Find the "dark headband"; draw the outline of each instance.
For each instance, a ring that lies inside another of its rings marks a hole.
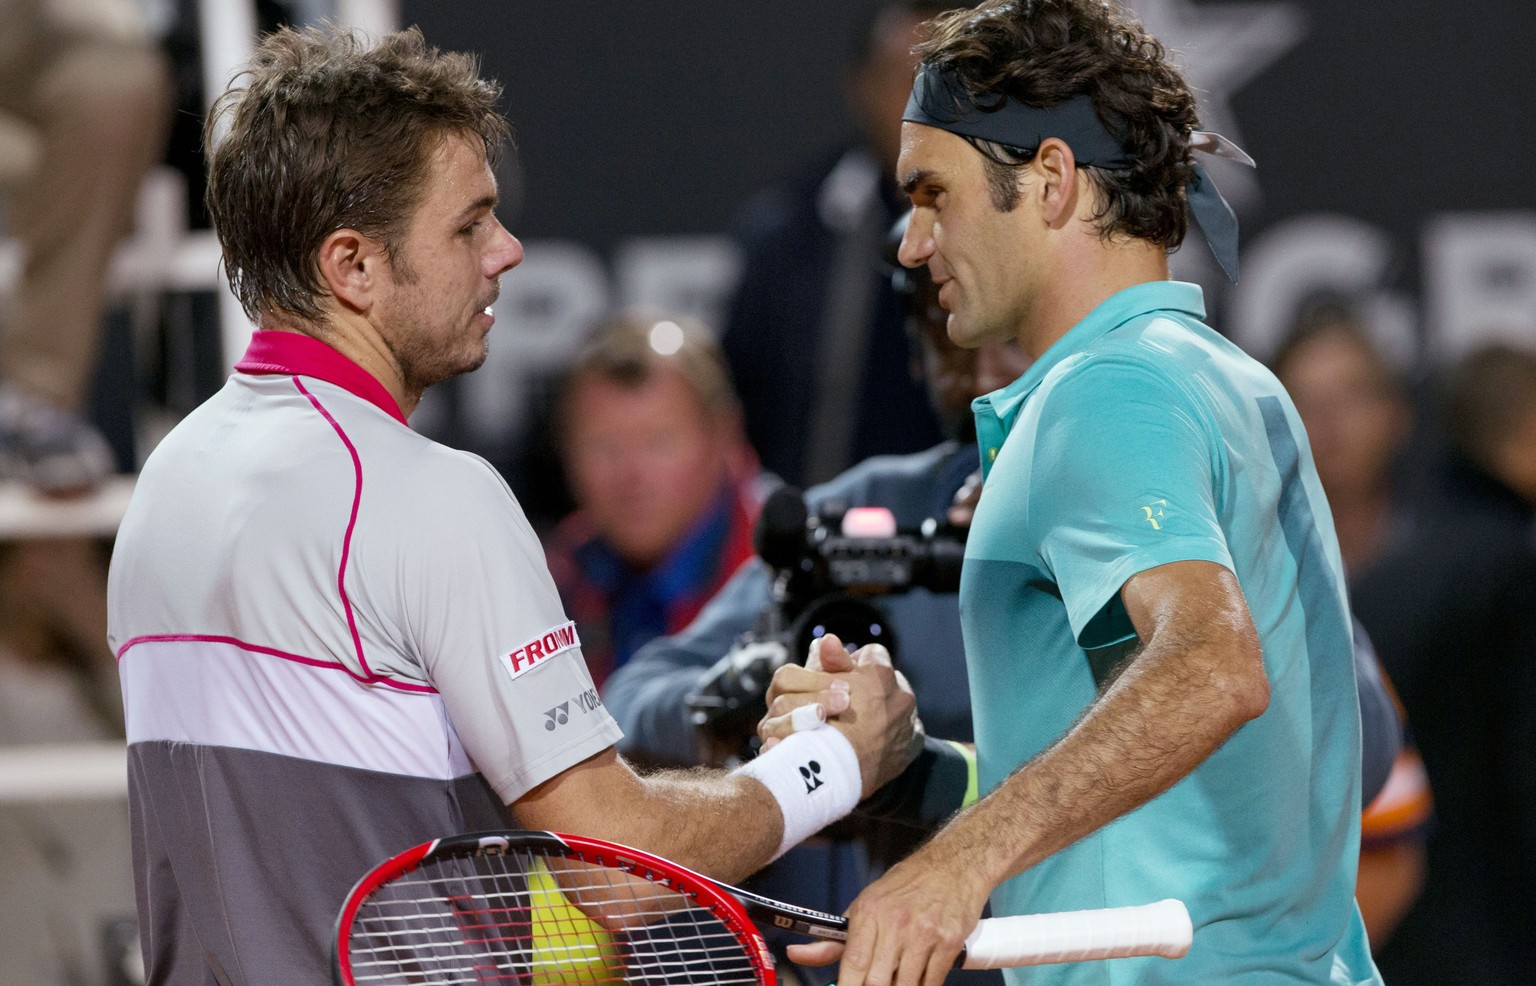
[[[953,69],[925,63],[920,66],[902,119],[960,135],[1033,152],[1048,137],[1060,138],[1070,146],[1077,164],[1124,171],[1136,163],[1119,138],[1102,123],[1089,96],[1083,94],[1047,108],[1030,106],[1008,95],[977,99],[969,93]],[[1218,263],[1232,281],[1238,280],[1237,219],[1201,163],[1194,163],[1194,175],[1186,186],[1186,207],[1207,240]],[[1253,165],[1252,160],[1225,137],[1198,130],[1191,134],[1191,148]]]

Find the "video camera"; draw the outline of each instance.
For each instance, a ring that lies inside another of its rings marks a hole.
[[[775,670],[789,661],[804,662],[813,640],[831,632],[851,647],[880,642],[898,662],[899,646],[886,616],[870,599],[918,588],[945,593],[958,591],[966,531],[930,518],[915,532],[899,532],[893,514],[888,509],[824,502],[815,514],[809,513],[800,490],[785,486],[775,491],[763,506],[754,534],[755,551],[774,572],[772,603],[759,613],[755,627],[702,677],[696,690],[684,699],[702,738],[734,755],[744,747],[766,709],[765,695]]]

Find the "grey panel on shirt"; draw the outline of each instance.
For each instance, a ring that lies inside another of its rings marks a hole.
[[[269,986],[331,986],[327,962],[337,914],[350,888],[369,868],[410,847],[448,834],[516,826],[498,798],[478,774],[450,780],[412,778],[239,749],[154,742],[131,745],[129,767],[135,868],[143,946],[148,964],[167,986]],[[145,790],[157,791],[157,799],[141,796]]]

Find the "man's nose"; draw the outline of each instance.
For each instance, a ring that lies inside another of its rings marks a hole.
[[[521,263],[524,258],[524,250],[519,240],[508,231],[497,220],[498,240],[487,257],[491,277],[496,277]]]
[[[922,210],[915,210],[908,224],[898,248],[897,259],[904,267],[915,268],[924,265],[934,252],[934,244],[931,232],[931,223],[921,217]]]

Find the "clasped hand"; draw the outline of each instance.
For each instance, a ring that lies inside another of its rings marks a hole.
[[[825,965],[842,958],[839,981],[847,986],[941,983],[975,924],[990,888],[962,865],[954,865],[942,858],[950,848],[942,835],[867,889],[849,910],[850,936],[847,945],[830,942],[791,946],[790,958],[805,965]],[[851,654],[830,634],[813,644],[806,666],[786,665],[778,670],[768,692],[768,714],[758,727],[766,748],[794,732],[794,710],[816,705],[819,717],[844,730],[859,751],[866,797],[908,765],[922,744],[922,733],[910,688],[902,675],[891,667],[889,655],[881,645],[869,645]],[[865,745],[883,734],[884,750]]]
[[[758,729],[766,750],[795,731],[797,724],[803,729],[807,714],[793,715],[796,709],[814,706],[814,721],[827,721],[846,735],[859,755],[863,797],[867,797],[901,772],[922,747],[922,727],[917,715],[915,697],[905,677],[893,669],[889,654],[881,644],[870,644],[850,654],[836,635],[829,634],[812,643],[806,666],[788,664],[777,670],[767,694],[768,712]]]

